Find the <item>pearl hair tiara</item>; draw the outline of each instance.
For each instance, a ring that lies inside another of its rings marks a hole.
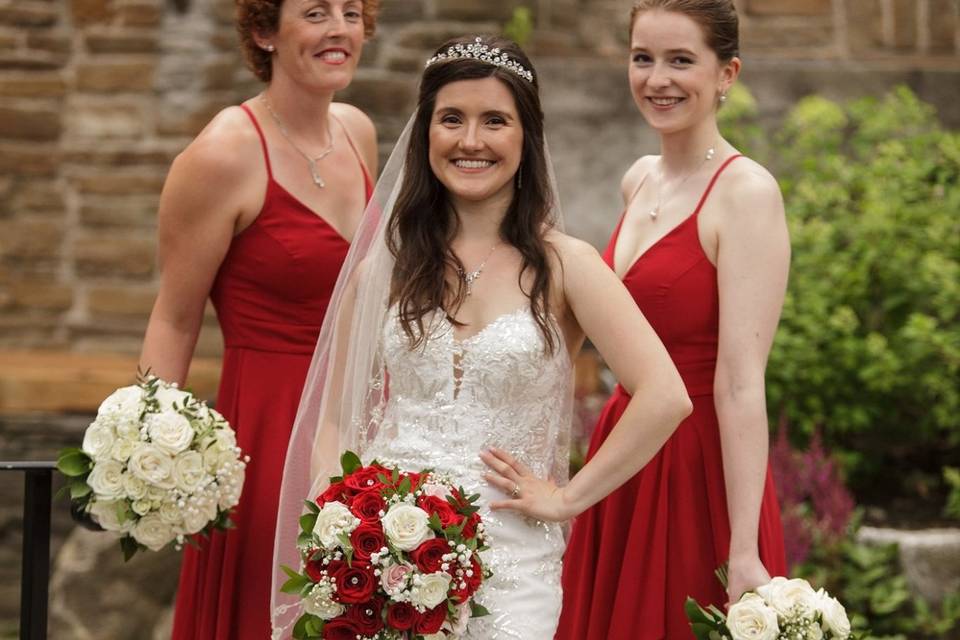
[[[439,54],[426,61],[425,67],[450,59],[465,58],[470,58],[503,68],[532,83],[533,79],[533,74],[498,48],[491,49],[488,45],[482,43],[481,37],[477,37],[473,43],[466,44],[458,43],[448,48],[445,53]]]

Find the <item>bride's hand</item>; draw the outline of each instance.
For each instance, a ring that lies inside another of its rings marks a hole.
[[[509,499],[489,503],[492,510],[502,509],[516,511],[540,520],[558,522],[568,520],[577,514],[565,498],[564,490],[551,481],[538,478],[533,475],[530,469],[507,452],[494,448],[480,452],[480,459],[492,470],[483,476],[491,485],[501,490]]]

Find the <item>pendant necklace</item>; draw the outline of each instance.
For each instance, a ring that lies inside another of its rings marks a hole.
[[[266,108],[283,136],[297,152],[307,160],[312,179],[315,185],[319,188],[325,188],[325,182],[320,175],[317,168],[317,163],[329,155],[334,149],[334,144],[332,131],[327,131],[331,141],[328,146],[316,157],[312,157],[305,153],[293,140],[285,126],[277,114],[273,109],[265,94],[261,92],[260,97]]]
[[[690,172],[674,187],[670,191],[664,199],[662,196],[663,174],[663,164],[662,157],[658,160],[658,164],[656,176],[657,180],[656,187],[656,206],[647,212],[651,220],[656,221],[660,213],[663,204],[669,201],[679,190],[687,180],[695,174],[709,161],[713,159],[716,153],[716,144],[707,149],[701,162]]]
[[[466,295],[468,296],[472,294],[473,284],[480,276],[485,266],[495,250],[499,246],[499,242],[493,245],[485,258],[475,270],[468,272],[467,273],[463,267],[458,267],[458,274],[460,278],[466,285]]]

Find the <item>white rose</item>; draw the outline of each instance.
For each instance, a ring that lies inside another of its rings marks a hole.
[[[125,471],[122,476],[121,481],[125,495],[133,500],[137,500],[146,498],[148,493],[146,484],[139,478]]]
[[[143,444],[134,451],[128,461],[128,469],[133,475],[147,483],[161,489],[170,489],[176,486],[171,476],[173,460],[166,452],[155,446],[148,444]],[[152,499],[165,497],[164,493],[157,494],[148,490],[148,496]]]
[[[824,636],[824,633],[820,625],[814,622],[807,627],[806,636],[804,640],[823,640]]]
[[[158,514],[165,523],[172,526],[180,523],[182,519],[182,513],[176,502],[169,500],[162,503],[157,511]]]
[[[157,389],[154,396],[163,412],[169,411],[176,411],[174,404],[180,409],[184,407],[188,400],[193,396],[189,393],[167,384],[161,384]]]
[[[234,431],[228,428],[221,428],[215,430],[216,441],[222,450],[233,450],[236,446],[236,439]]]
[[[152,503],[148,500],[144,500],[134,500],[131,505],[132,510],[138,515],[143,516],[147,514],[152,508]]]
[[[128,440],[136,443],[141,441],[141,429],[142,425],[139,420],[139,416],[135,416],[130,419],[114,423],[114,429],[117,437],[122,440]]]
[[[199,532],[204,529],[211,520],[208,516],[206,509],[201,509],[199,505],[194,504],[179,514],[182,519],[183,527],[186,533],[191,535]]]
[[[195,435],[195,431],[187,418],[180,414],[172,411],[149,415],[146,419],[146,423],[149,436],[154,445],[173,454],[180,453],[189,447]]]
[[[141,544],[154,551],[158,551],[171,541],[175,537],[170,526],[162,521],[159,515],[153,513],[145,516],[140,519],[133,528],[132,533],[135,540]]]
[[[779,614],[785,616],[795,613],[807,613],[815,611],[815,593],[807,581],[802,579],[788,579],[778,575],[772,579],[770,583],[757,588],[756,592]]]
[[[203,466],[203,460],[201,454],[195,451],[186,451],[176,456],[173,461],[172,476],[177,488],[187,494],[192,494],[199,488],[207,476]]]
[[[345,607],[332,599],[332,589],[326,582],[315,585],[303,602],[305,612],[319,617],[325,620],[330,620],[344,613]]]
[[[385,535],[396,548],[403,551],[413,551],[423,542],[436,536],[429,526],[429,515],[421,508],[405,503],[392,505],[382,520]]]
[[[238,465],[230,475],[221,480],[219,489],[220,493],[218,501],[219,508],[223,510],[227,510],[237,505],[239,501],[245,477],[245,471],[244,467]]]
[[[449,489],[445,485],[434,483],[424,483],[421,488],[424,495],[444,499],[448,496],[452,495]]]
[[[116,390],[102,402],[98,410],[98,417],[102,417],[134,419],[138,418],[141,411],[141,403],[143,396],[142,390],[137,386],[127,386]]]
[[[851,632],[851,626],[845,609],[837,599],[831,597],[822,589],[816,593],[815,605],[817,609],[821,614],[821,619],[823,627],[837,640],[846,640],[849,636]]]
[[[118,437],[114,442],[111,448],[110,453],[111,458],[121,463],[127,461],[132,453],[139,444],[138,440],[131,439],[124,437]]]
[[[119,512],[122,507],[121,501],[115,500],[107,500],[103,501],[98,500],[91,502],[88,512],[101,527],[108,531],[119,532],[125,529],[124,525],[120,523]]]
[[[82,446],[82,450],[88,455],[96,461],[104,460],[110,456],[113,445],[116,438],[112,428],[100,421],[95,420],[87,429],[84,435]]]
[[[99,498],[118,498],[125,497],[124,487],[122,482],[123,472],[122,464],[114,460],[105,460],[95,463],[93,469],[87,478],[87,483]]]
[[[776,640],[779,630],[776,611],[766,605],[761,597],[747,593],[740,600],[728,609],[726,624],[731,633],[732,640]]]
[[[426,608],[431,609],[437,606],[446,600],[450,584],[451,578],[447,573],[440,572],[424,575],[415,580],[415,585],[411,592],[411,600],[415,605],[419,604]]]
[[[340,544],[338,537],[341,533],[348,535],[359,525],[359,519],[352,514],[347,506],[337,501],[333,501],[325,504],[318,514],[313,533],[319,544],[329,551],[335,548]]]
[[[154,502],[161,503],[169,497],[168,489],[151,485],[147,485],[147,498]],[[171,489],[172,487],[172,479],[171,481]],[[128,470],[130,469],[128,464]]]

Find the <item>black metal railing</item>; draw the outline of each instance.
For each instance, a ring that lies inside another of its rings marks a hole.
[[[0,462],[0,471],[16,471],[25,473],[22,568],[21,580],[20,640],[47,640],[47,628],[50,560],[52,473],[56,466],[55,462],[18,462]]]

